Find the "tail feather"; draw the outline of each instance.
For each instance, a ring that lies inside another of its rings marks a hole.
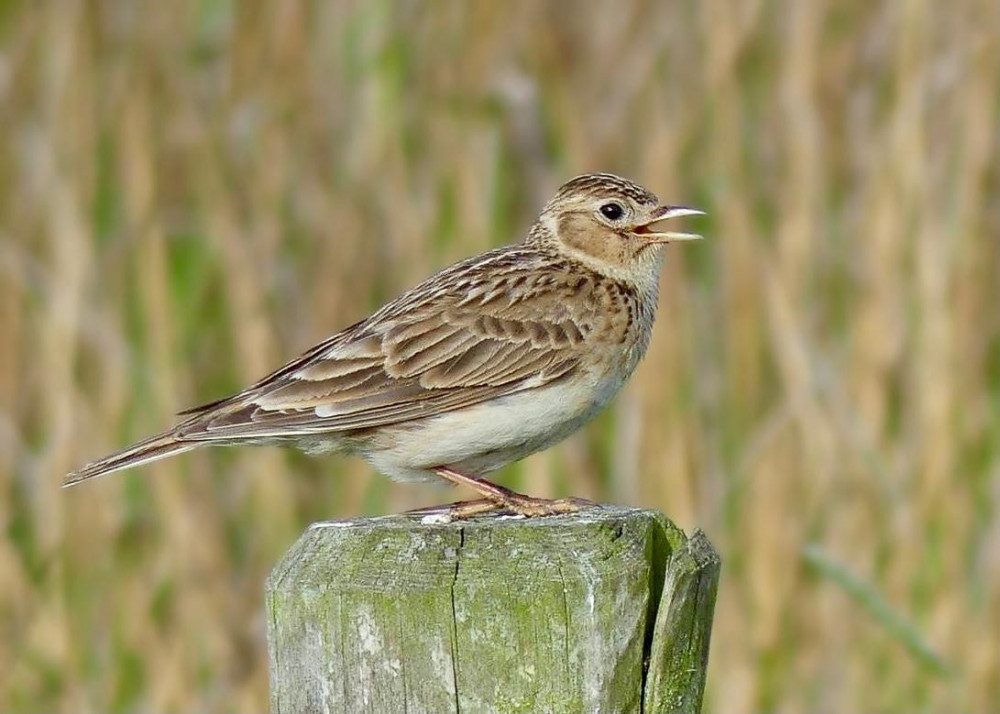
[[[144,440],[90,463],[65,476],[62,486],[66,487],[113,472],[130,468],[196,448],[199,444],[180,440],[172,430]]]

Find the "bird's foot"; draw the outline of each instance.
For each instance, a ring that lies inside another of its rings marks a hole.
[[[525,517],[537,517],[576,512],[582,508],[598,505],[591,501],[579,498],[547,499],[528,496],[490,482],[480,477],[468,475],[446,466],[435,468],[434,472],[451,483],[468,487],[485,497],[481,499],[453,504],[441,513],[448,513],[452,519],[461,519],[495,511],[511,513]]]
[[[526,517],[537,517],[577,512],[583,508],[598,506],[595,502],[581,498],[567,498],[553,499],[537,498],[514,492],[511,492],[503,501],[496,503],[499,509],[511,512]]]
[[[595,502],[581,498],[546,499],[532,497],[511,491],[509,497],[499,500],[488,498],[457,502],[451,504],[415,509],[405,512],[409,515],[421,516],[424,521],[429,523],[440,522],[445,523],[460,520],[465,520],[488,513],[509,514],[524,517],[537,517],[577,512],[584,508],[600,506]]]
[[[456,520],[464,520],[486,513],[497,512],[503,509],[503,505],[489,499],[477,499],[414,509],[406,511],[405,515],[421,516],[424,523],[446,523]]]

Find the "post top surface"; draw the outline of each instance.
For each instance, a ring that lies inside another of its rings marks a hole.
[[[557,571],[561,562],[593,562],[594,573],[606,568],[627,568],[636,560],[642,560],[647,545],[655,541],[671,553],[688,542],[682,530],[657,511],[616,506],[600,506],[569,514],[533,518],[489,516],[449,522],[428,522],[419,515],[405,514],[318,522],[310,525],[272,572],[267,587],[298,587],[303,583],[351,582],[361,584],[392,579],[410,581],[416,586],[437,582],[442,576],[454,572],[457,561],[472,558],[478,567],[515,570],[519,576],[534,571]]]
[[[458,530],[523,528],[542,529],[566,529],[626,520],[633,521],[656,521],[664,524],[669,528],[677,528],[661,513],[654,510],[604,504],[573,513],[531,518],[520,516],[489,514],[462,520],[449,521],[417,514],[399,514],[369,517],[361,517],[314,522],[308,527],[308,531],[327,529],[401,530],[411,531]]]

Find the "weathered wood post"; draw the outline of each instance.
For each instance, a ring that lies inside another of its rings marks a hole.
[[[267,587],[271,704],[275,714],[318,712],[353,714],[512,712],[632,713],[697,712],[701,705],[719,566],[718,557],[701,531],[689,538],[658,512],[602,506],[572,515],[534,519],[486,517],[448,524],[428,524],[410,515],[313,524],[272,572]]]

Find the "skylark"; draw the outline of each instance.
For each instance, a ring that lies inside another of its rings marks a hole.
[[[384,474],[399,481],[443,480],[471,487],[484,498],[455,505],[450,512],[457,517],[497,509],[532,517],[579,509],[579,499],[540,500],[485,481],[486,474],[562,440],[594,416],[619,391],[645,353],[653,326],[664,244],[700,238],[694,234],[660,230],[664,221],[703,212],[687,207],[662,205],[651,191],[621,177],[602,173],[579,176],[565,183],[544,208],[523,242],[499,248],[450,266],[390,302],[368,318],[337,333],[240,393],[181,413],[188,418],[171,429],[82,467],[65,478],[65,486],[206,445],[292,444],[309,453],[342,452],[359,455]]]

